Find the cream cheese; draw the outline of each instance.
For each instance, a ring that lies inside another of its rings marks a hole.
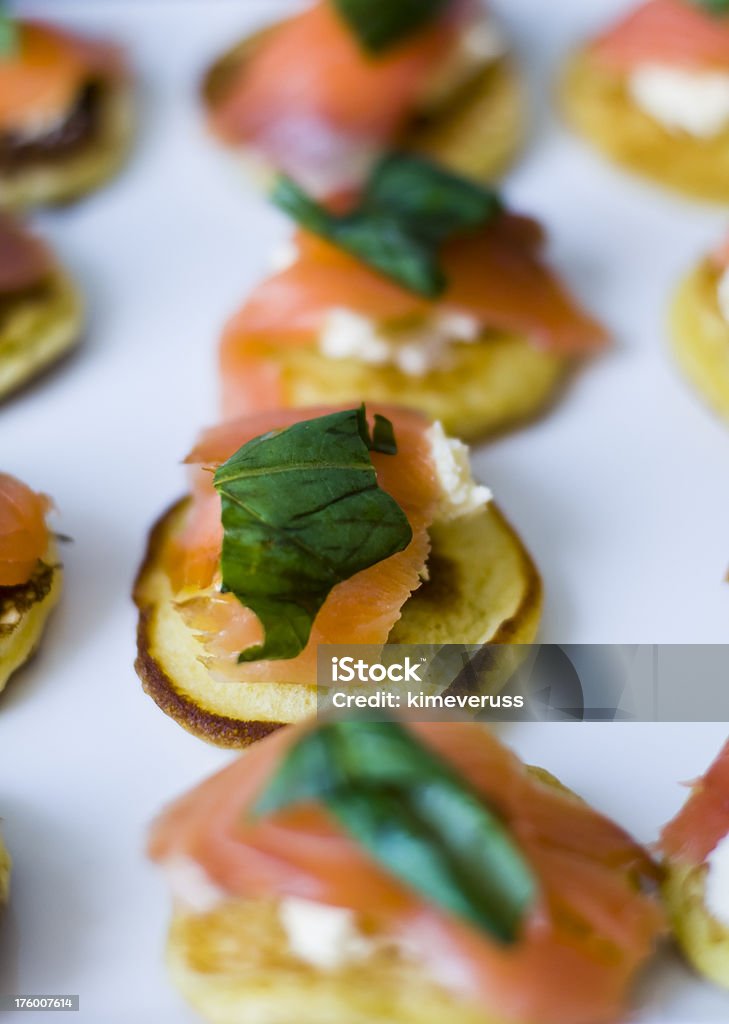
[[[708,139],[721,133],[729,123],[729,73],[717,71],[697,71],[656,64],[647,64],[637,68],[629,78],[628,86],[631,97],[640,108],[670,131],[686,133],[697,138]]]
[[[437,421],[429,428],[428,437],[431,446],[436,473],[441,489],[441,501],[436,517],[437,521],[448,522],[474,513],[484,508],[492,498],[490,490],[474,481],[471,470],[468,446],[459,440],[450,438],[445,433],[441,424]]]
[[[290,952],[298,958],[322,970],[334,970],[351,962],[368,958],[376,947],[375,942],[364,935],[358,927],[355,913],[347,908],[334,907],[295,897],[285,897],[279,904],[279,917],[286,933]]]
[[[373,319],[343,307],[337,307],[329,311],[319,338],[319,347],[322,354],[331,359],[351,358],[366,364],[378,366],[392,365],[409,376],[420,377],[434,370],[447,368],[454,343],[469,343],[477,341],[482,331],[477,320],[465,314],[450,312],[437,314],[412,327],[388,330]]]
[[[227,898],[226,894],[213,883],[201,865],[191,858],[184,856],[174,856],[165,861],[165,870],[173,896],[176,900],[194,913],[203,914],[214,910]]]

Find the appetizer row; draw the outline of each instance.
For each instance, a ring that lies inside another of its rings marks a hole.
[[[425,4],[400,0],[319,0],[307,9],[240,42],[216,61],[203,80],[202,96],[212,130],[228,146],[244,156],[260,177],[282,171],[318,198],[357,191],[383,153],[395,148],[425,153],[445,165],[476,179],[493,178],[512,159],[523,138],[526,120],[523,88],[503,34],[480,0],[431,0]]]
[[[525,119],[523,91],[504,38],[478,0],[444,0],[430,4],[380,3],[378,11],[355,0],[328,0],[236,46],[210,69],[203,86],[203,99],[214,131],[231,145],[288,172],[318,196],[355,189],[382,152],[398,145],[426,152],[470,175],[492,177],[509,162],[522,140]],[[2,4],[0,11],[0,208],[67,202],[97,187],[120,167],[129,149],[133,127],[133,90],[129,68],[120,47],[64,30],[44,22],[13,18]]]
[[[421,152],[464,174],[481,180],[493,178],[512,158],[525,132],[523,89],[503,34],[480,0],[440,0],[419,4],[397,0],[319,0],[306,10],[241,41],[216,61],[204,79],[202,93],[211,128],[225,144],[244,156],[258,178],[282,171],[318,198],[357,191],[382,153],[396,147]],[[729,0],[646,0],[571,56],[561,82],[562,106],[574,127],[611,158],[644,176],[702,199],[729,202]]]
[[[525,766],[484,727],[474,724],[406,724],[356,720],[316,723],[279,731],[170,807],[152,828],[149,851],[167,874],[175,901],[167,957],[175,985],[202,1016],[219,1024],[332,1021],[483,1024],[607,1024],[623,1020],[632,1002],[635,982],[668,931],[668,918],[688,955],[707,976],[729,988],[729,745],[694,791],[682,813],[662,832],[659,864],[622,829],[592,809],[543,770]]]
[[[634,1002],[636,981],[670,930],[699,972],[729,989],[729,742],[694,789],[684,807],[661,833],[658,862],[621,828],[591,808],[543,769],[524,765],[483,726],[472,723],[429,724],[355,719],[345,722],[319,721],[280,730],[165,810],[152,828],[148,854],[164,869],[175,902],[166,955],[174,984],[203,1017],[217,1024],[346,1021],[438,1024],[445,1019],[463,1024],[618,1024]],[[0,912],[9,895],[11,861],[0,837]]]
[[[268,177],[284,174],[276,195],[310,235],[313,227],[329,243],[357,236],[360,263],[365,247],[386,248],[374,222],[383,213],[379,198],[423,193],[423,183],[390,167],[392,150],[424,153],[450,169],[480,179],[492,177],[513,147],[523,120],[518,82],[505,40],[492,15],[473,0],[445,0],[430,4],[320,0],[308,9],[240,42],[214,64],[204,79],[203,97],[212,131]],[[426,323],[414,299],[374,290],[349,260],[326,264],[333,251],[299,238],[290,266],[262,285],[231,324],[222,345],[225,410],[257,411],[271,402],[302,404],[334,399],[408,400],[470,440],[533,414],[549,400],[573,359],[601,342],[597,325],[559,318],[554,298],[525,266],[538,244],[538,233],[521,231],[514,256],[514,231],[493,230],[490,246],[449,245],[439,275],[448,282]],[[724,0],[646,0],[582,48],[570,61],[562,82],[563,105],[572,123],[601,149],[634,170],[705,199],[729,200],[729,3]],[[677,351],[682,364],[722,411],[729,409],[729,336],[723,310],[708,296],[679,299]],[[489,337],[488,357],[474,345],[480,313],[481,338]],[[532,341],[531,352],[515,342]],[[272,312],[281,301],[281,321]]]
[[[125,59],[117,46],[61,30],[46,23],[11,18],[0,4],[0,400],[25,385],[68,352],[80,340],[83,324],[83,304],[78,290],[49,248],[9,217],[8,210],[69,202],[99,186],[121,166],[129,148],[132,132],[132,85]]]
[[[286,723],[300,721],[316,709],[317,650],[320,644],[531,642],[536,633],[541,609],[540,577],[519,539],[471,475],[468,450],[459,437],[478,438],[539,411],[581,356],[604,344],[604,330],[578,307],[541,257],[542,231],[534,221],[508,213],[496,193],[416,154],[397,151],[380,157],[355,195],[321,203],[291,178],[279,176],[273,198],[301,227],[281,269],[258,287],[224,332],[220,360],[225,423],[205,433],[189,456],[191,494],[165,514],[155,527],[134,594],[140,612],[137,668],[146,689],[164,711],[193,733],[224,746],[243,747]]]
[[[205,76],[201,94],[214,133],[261,171],[285,173],[318,198],[357,192],[382,154],[394,148],[418,151],[476,180],[492,179],[511,161],[525,134],[525,94],[503,33],[479,0],[441,0],[420,4],[397,0],[320,0],[307,9],[240,42],[219,58]],[[729,3],[724,0],[648,0],[573,55],[562,81],[563,105],[573,125],[603,151],[635,171],[704,199],[729,201]],[[134,119],[129,69],[119,48],[38,22],[16,20],[0,10],[0,207],[33,205],[70,200],[98,186],[118,169],[128,151]]]
[[[450,432],[472,442],[536,416],[551,404],[574,369],[607,342],[604,328],[582,311],[539,255],[545,233],[535,221],[506,211],[496,193],[458,179],[422,161],[398,156],[388,158],[370,181],[368,206],[341,218],[329,214],[289,183],[278,185],[276,200],[302,223],[279,270],[259,285],[226,327],[220,345],[222,408],[227,416],[324,403],[365,400],[405,404],[441,421]],[[79,290],[48,247],[14,219],[0,213],[0,400],[24,386],[73,349],[83,334],[83,302]],[[682,284],[671,307],[675,354],[683,369],[720,413],[729,419],[729,247],[723,243]],[[391,203],[392,187],[407,184],[424,196],[435,186],[451,210],[426,197],[403,214]],[[386,249],[376,234],[362,242],[357,233],[376,232],[378,217],[398,230],[398,239]],[[424,250],[420,241],[434,219],[440,222],[437,235]]]
[[[230,325],[221,347],[226,413],[321,402],[361,400],[409,402],[468,440],[481,437],[536,414],[549,403],[576,360],[604,342],[603,330],[576,307],[539,258],[542,235],[538,226],[505,212],[496,194],[391,148],[411,141],[395,129],[370,140],[356,179],[322,190],[297,162],[297,150],[288,139],[312,140],[317,126],[345,149],[358,133],[348,119],[324,118],[331,99],[358,101],[367,91],[334,89],[333,66],[388,80],[385,112],[396,102],[389,76],[411,71],[411,54],[436,39],[462,107],[493,87],[491,72],[511,66],[491,17],[469,2],[424,5],[420,14],[406,12],[410,5],[389,5],[378,20],[344,1],[321,3],[263,34],[249,61],[242,56],[253,44],[240,45],[208,75],[205,92],[212,124],[231,141],[244,142],[305,186],[279,180],[275,196],[303,226],[286,267],[259,288]],[[0,206],[63,201],[101,182],[125,154],[131,130],[131,83],[119,49],[35,22],[13,22],[5,16],[0,40],[0,167]],[[20,230],[0,220],[0,398],[28,380],[70,348],[80,335],[80,303],[75,289],[38,244],[20,245]],[[620,95],[643,95],[636,82],[674,61],[693,82],[729,82],[729,71],[720,70],[721,42],[729,36],[719,4],[703,6],[683,0],[654,0],[586,50],[588,62],[617,60],[616,53],[633,54]],[[719,323],[695,297],[684,299],[679,357],[720,408],[729,404],[729,350],[723,313]],[[313,94],[285,91],[292,76],[274,73],[284,52],[290,69],[312,84]],[[383,280],[384,218],[397,220],[398,237]],[[474,146],[491,119],[478,104],[466,137]],[[302,49],[301,40],[330,32],[340,43]],[[117,107],[126,110],[124,140],[111,141]],[[473,170],[434,147],[414,146],[466,171]],[[323,146],[312,151],[330,172],[338,166]],[[337,195],[338,214],[316,201],[321,192]],[[641,57],[640,41],[654,28],[654,48]],[[480,241],[459,237],[466,226],[482,236]],[[290,161],[275,159],[281,136]],[[676,160],[657,159],[659,168],[676,167]],[[708,101],[698,96],[695,106],[700,113]],[[672,135],[671,145],[684,144],[683,135]],[[414,196],[403,210],[402,192]],[[368,30],[382,37],[367,43]],[[326,244],[312,245],[312,233]]]

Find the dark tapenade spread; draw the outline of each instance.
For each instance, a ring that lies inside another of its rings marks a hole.
[[[31,166],[62,160],[76,154],[95,140],[99,129],[104,86],[101,81],[91,81],[83,88],[75,105],[64,121],[44,134],[30,138],[14,132],[0,133],[0,171],[5,173],[23,170]]]

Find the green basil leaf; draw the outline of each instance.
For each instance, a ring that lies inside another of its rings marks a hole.
[[[453,235],[477,228],[491,221],[504,209],[497,192],[461,177],[421,157],[395,153],[387,156],[381,161],[370,180],[364,200],[365,207],[388,211],[390,215],[407,224],[422,237],[431,239],[434,244],[439,244]]]
[[[5,4],[0,4],[0,59],[14,56],[17,52],[19,45],[19,33],[17,24],[8,11]]]
[[[693,0],[694,3],[715,15],[722,16],[729,14],[729,0]]]
[[[393,455],[397,454],[397,445],[393,426],[390,420],[379,414],[375,414],[372,446],[373,450],[379,453]]]
[[[339,791],[325,798],[326,805],[350,835],[393,875],[411,887],[426,895],[428,899],[458,916],[482,924],[470,900],[474,895],[461,877],[446,848],[418,817],[399,793],[385,791],[354,791]]]
[[[324,804],[343,826],[388,871],[439,905],[477,926],[505,945],[518,939],[522,923],[537,896],[537,884],[532,871],[504,825],[483,799],[446,763],[395,722],[352,721],[324,724],[306,734],[288,753],[254,807],[253,815],[267,814],[293,804],[318,800]]]
[[[297,656],[307,644],[314,620],[333,586],[406,548],[413,536],[405,513],[391,496],[379,487],[370,454],[372,444],[362,408],[307,420],[249,441],[215,472],[214,485],[221,497],[223,536],[221,564],[223,590],[231,592],[261,620],[265,633],[265,642],[240,653],[239,661],[288,659]]]
[[[449,0],[334,0],[335,7],[354,33],[363,48],[373,54],[380,54],[405,39],[430,23],[448,6]]]
[[[289,751],[253,809],[255,815],[268,814],[289,805],[330,795],[338,789],[356,785],[377,786],[405,786],[417,783],[432,765],[432,759],[424,748],[411,740],[407,732],[395,722],[375,722],[364,719],[332,723],[324,723],[306,733]]]
[[[408,225],[396,219],[388,213],[373,209],[364,214],[342,219],[334,228],[330,236],[331,240],[389,278],[394,280],[409,290],[430,298],[436,298],[444,292],[447,282],[439,265],[437,250],[427,238],[423,238]]]
[[[361,435],[370,450],[383,454],[397,455],[397,445],[392,422],[377,412],[374,416],[374,428],[372,434],[370,434],[366,413],[366,407],[364,402],[359,410],[360,430]]]
[[[446,779],[415,789],[410,803],[421,820],[446,844],[453,864],[470,896],[473,919],[484,926],[505,943],[513,941],[518,934],[522,918],[536,897],[536,884],[531,871],[499,819],[487,810],[478,796]]]
[[[432,246],[388,213],[373,209],[341,216],[331,214],[312,200],[292,180],[281,178],[272,193],[272,201],[291,216],[304,228],[326,239],[410,290],[434,299],[444,291],[445,281]]]
[[[292,217],[300,226],[313,233],[326,238],[330,238],[333,228],[336,224],[337,218],[305,193],[301,187],[292,180],[281,174],[276,180],[271,195],[272,201],[281,209]]]
[[[324,794],[330,794],[342,782],[332,769],[331,738],[328,727],[320,727],[306,733],[298,743],[290,747],[275,773],[256,802],[252,813],[253,817],[265,816],[292,805],[320,800]]]
[[[463,179],[420,157],[396,153],[385,157],[375,169],[358,205],[352,210],[340,215],[334,214],[309,197],[298,185],[283,176],[277,181],[272,194],[272,201],[290,215],[304,228],[328,240],[411,291],[429,298],[437,298],[448,285],[440,264],[440,248],[450,238],[486,225],[499,215],[503,208],[498,196],[494,191]]]
[[[447,766],[439,761],[400,724],[392,721],[372,721],[365,717],[352,720],[325,724],[319,728],[327,737],[333,755],[331,760],[336,769],[337,777],[345,784],[355,783],[376,786],[407,788],[418,784],[421,779],[448,771]]]

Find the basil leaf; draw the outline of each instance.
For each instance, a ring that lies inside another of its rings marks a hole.
[[[393,455],[397,454],[397,445],[393,426],[390,420],[379,414],[375,414],[374,419],[375,423],[373,433],[373,439],[372,444],[373,450],[380,453]]]
[[[458,233],[477,228],[492,220],[504,209],[497,192],[463,178],[421,157],[402,154],[390,154],[381,161],[370,180],[364,202],[366,208],[384,209],[399,220],[410,225],[413,230],[437,244]]]
[[[254,808],[254,815],[268,814],[294,803],[317,799],[356,784],[371,786],[405,786],[417,783],[432,765],[432,759],[424,748],[411,740],[408,733],[395,722],[373,722],[365,719],[323,724],[308,732],[291,748]]]
[[[358,205],[346,214],[334,214],[309,197],[296,183],[282,176],[277,182],[272,193],[272,201],[290,215],[304,228],[328,240],[415,293],[436,299],[448,285],[439,261],[440,247],[451,237],[483,227],[499,215],[503,208],[497,194],[492,190],[465,180],[420,157],[396,153],[385,157],[374,171]]]
[[[334,5],[354,33],[363,48],[373,54],[379,54],[400,42],[431,22],[448,6],[449,0],[334,0]]]
[[[445,289],[447,282],[438,262],[437,252],[429,240],[418,235],[410,226],[399,221],[386,212],[372,210],[363,214],[344,219],[332,231],[331,240],[385,275],[414,292],[432,298],[438,297]]]
[[[719,16],[723,16],[729,14],[729,0],[693,0],[694,3],[705,9],[710,13]]]
[[[8,11],[5,4],[0,4],[0,59],[12,57],[16,54],[19,47],[19,32],[17,24]]]
[[[331,741],[328,726],[308,731],[298,743],[289,748],[276,773],[269,781],[265,789],[256,802],[252,812],[253,817],[266,816],[291,805],[318,801],[323,795],[332,793],[342,782],[333,768]]]
[[[444,762],[395,722],[354,721],[324,724],[309,732],[290,750],[254,807],[253,815],[268,814],[292,804],[320,800],[356,840],[392,874],[450,912],[468,920],[505,945],[517,940],[523,920],[537,896],[537,885],[533,873],[502,822],[481,797]]]
[[[338,792],[326,798],[326,805],[353,838],[393,875],[411,887],[427,895],[428,899],[458,916],[481,924],[470,900],[474,894],[459,875],[457,867],[452,861],[446,847],[441,844],[408,805],[401,795],[382,790],[376,791],[354,791]],[[485,927],[491,932],[490,923]]]
[[[498,818],[485,810],[478,796],[451,782],[444,780],[415,789],[411,803],[418,815],[447,846],[453,863],[471,896],[472,917],[504,942],[513,941],[518,932],[522,917],[536,897],[536,885],[531,871]]]
[[[360,432],[362,437],[366,442],[369,449],[379,453],[393,455],[397,454],[397,445],[392,422],[377,412],[374,416],[374,428],[371,435],[366,415],[366,407],[364,402],[358,412],[360,424]]]
[[[272,201],[281,209],[292,217],[299,225],[312,233],[329,238],[333,228],[336,224],[336,217],[310,197],[291,179],[282,175],[277,177],[271,195]]]
[[[437,768],[440,774],[448,767],[435,760],[434,756],[405,729],[395,721],[370,721],[365,718],[326,724],[319,729],[328,736],[330,748],[333,752],[332,761],[341,780],[346,784],[353,782],[368,785],[407,788],[418,784],[422,779],[433,775]]]
[[[445,289],[445,281],[432,246],[412,232],[408,225],[403,225],[386,212],[373,209],[341,216],[331,214],[308,197],[293,181],[284,178],[279,180],[272,194],[272,201],[291,216],[304,228],[326,239],[410,290],[434,299]]]
[[[246,444],[216,471],[213,483],[221,498],[223,535],[221,564],[223,591],[231,592],[261,620],[265,633],[265,642],[240,653],[239,661],[293,659],[306,647],[315,618],[334,585],[406,548],[413,536],[407,517],[395,500],[379,486],[370,455],[371,442],[363,409],[340,412],[297,423],[287,429],[263,435]]]

